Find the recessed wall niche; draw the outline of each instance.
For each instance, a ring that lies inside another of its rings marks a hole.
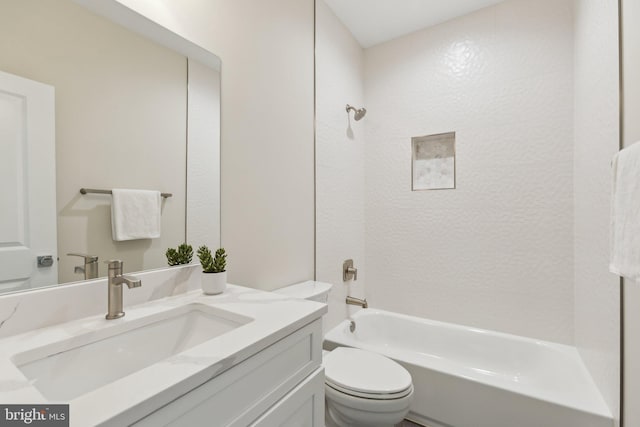
[[[412,137],[412,191],[424,190],[455,189],[455,132],[446,133],[415,137]]]

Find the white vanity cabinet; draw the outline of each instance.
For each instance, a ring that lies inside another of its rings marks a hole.
[[[327,306],[316,302],[288,298],[272,293],[229,284],[224,294],[212,296],[202,294],[199,281],[193,280],[193,290],[128,307],[126,316],[116,320],[106,320],[102,312],[0,338],[0,402],[6,404],[43,403],[62,401],[69,404],[71,427],[177,426],[192,427],[303,426],[324,427],[322,351],[322,315],[327,312]],[[31,296],[13,302],[16,313],[4,324],[3,329],[19,318],[22,308],[30,314],[37,308],[49,307]],[[146,287],[163,286],[177,270],[169,269],[164,272],[140,273]],[[57,300],[60,292],[55,288],[33,293],[44,301]],[[199,266],[185,266],[186,271],[200,274]],[[76,294],[71,299],[84,300],[83,295]]]
[[[324,369],[319,369],[306,379],[286,396],[282,399],[255,422],[250,427],[324,427]]]
[[[252,426],[267,427],[271,426],[324,427],[324,372],[321,366],[322,322],[317,319],[227,370],[134,423],[135,427],[182,426],[196,427],[201,426],[219,427],[226,426],[241,427]]]

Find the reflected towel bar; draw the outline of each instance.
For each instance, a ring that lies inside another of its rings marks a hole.
[[[85,194],[91,193],[98,194],[112,194],[111,190],[94,189],[84,188],[80,188],[80,193],[84,195]],[[167,198],[172,197],[172,193],[161,193],[162,198]]]

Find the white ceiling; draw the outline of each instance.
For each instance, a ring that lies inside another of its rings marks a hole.
[[[501,0],[324,0],[338,17],[352,33],[361,46],[366,48],[451,19],[500,2]]]

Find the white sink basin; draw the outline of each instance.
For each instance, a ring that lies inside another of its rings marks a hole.
[[[98,388],[237,328],[252,321],[254,319],[198,303],[192,303],[180,307],[133,320],[119,323],[100,331],[92,332],[16,355],[12,360],[18,368],[44,397],[51,401],[67,402],[83,394]]]

